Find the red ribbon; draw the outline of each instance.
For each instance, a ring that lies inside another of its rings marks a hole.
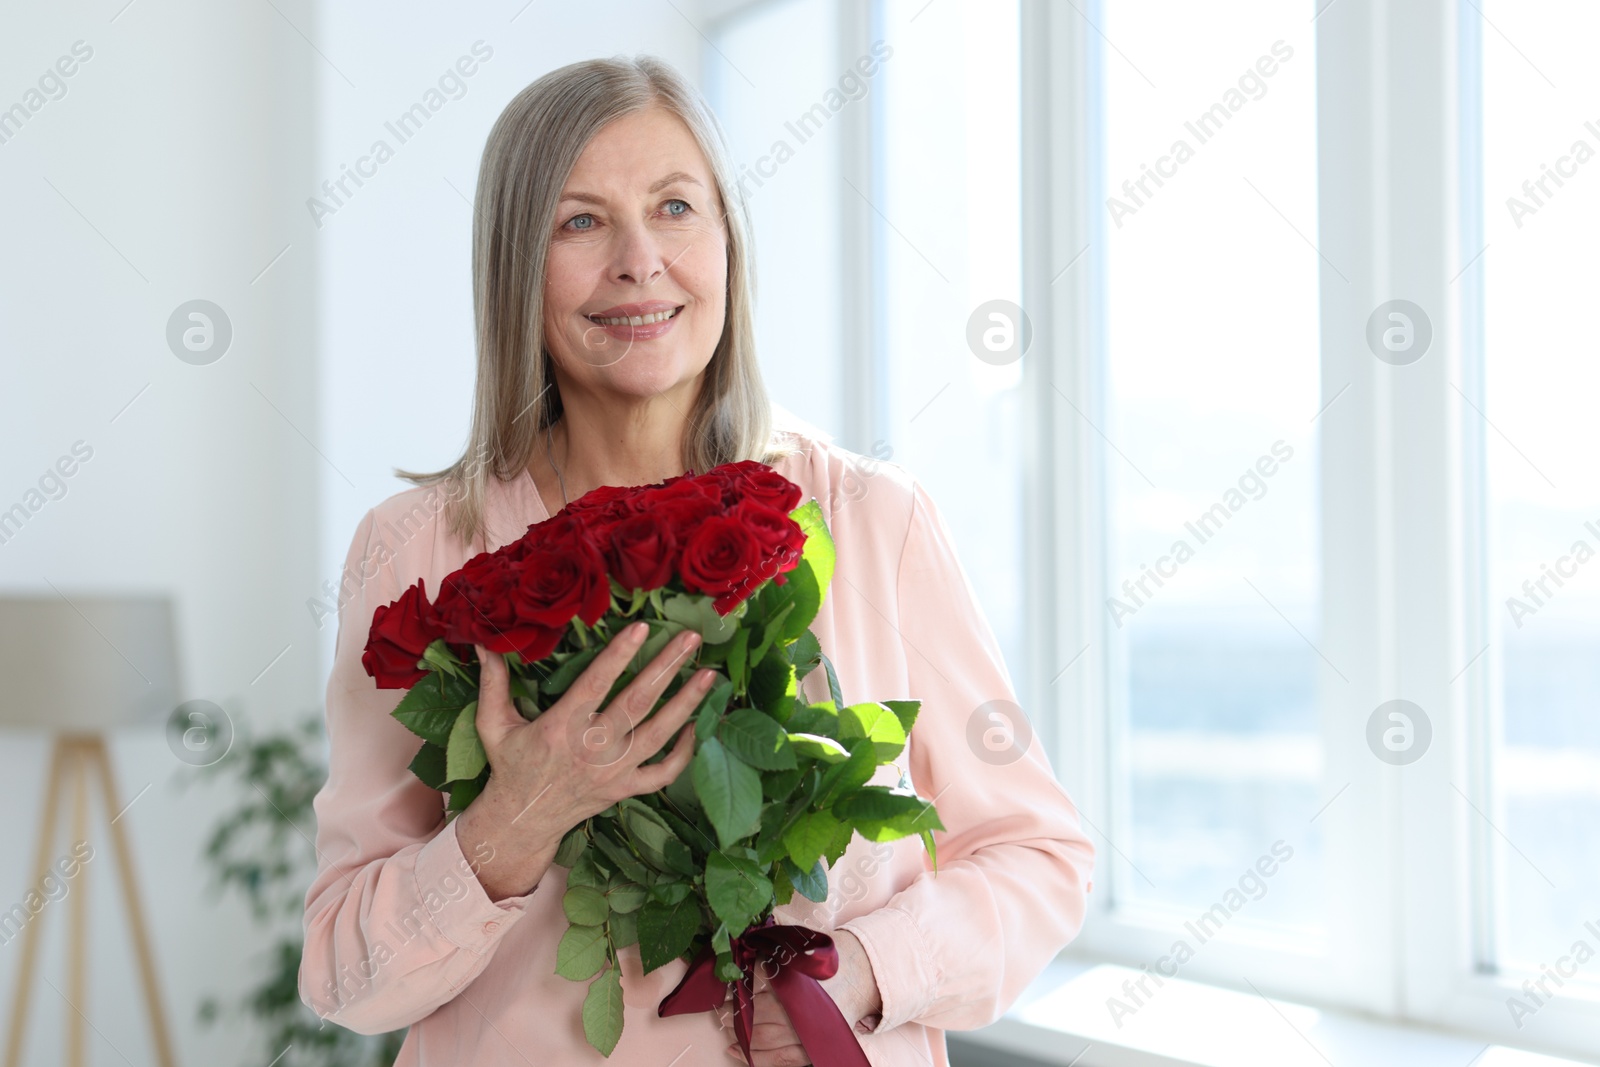
[[[703,948],[676,987],[659,1003],[658,1017],[718,1009],[726,1001],[728,986],[733,986],[735,1002],[734,1028],[747,1064],[751,1063],[750,1040],[753,1021],[753,970],[760,966],[815,1067],[871,1067],[857,1039],[831,996],[823,989],[818,980],[832,977],[838,970],[838,955],[831,936],[799,925],[778,925],[771,914],[730,942],[732,958],[741,970],[741,978],[727,983],[715,977],[715,953],[709,945]]]

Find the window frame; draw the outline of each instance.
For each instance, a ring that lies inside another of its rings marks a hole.
[[[1477,811],[1491,811],[1490,663],[1472,655],[1486,643],[1483,429],[1456,389],[1482,408],[1481,241],[1476,10],[1469,0],[1336,0],[1307,8],[1316,25],[1319,249],[1346,277],[1322,265],[1319,278],[1322,402],[1333,406],[1319,421],[1323,618],[1321,649],[1350,680],[1323,668],[1319,683],[1328,913],[1321,951],[1287,952],[1245,929],[1227,929],[1183,968],[1183,977],[1408,1022],[1435,1025],[1555,1053],[1600,1053],[1600,1001],[1570,994],[1544,1004],[1536,1027],[1519,1032],[1504,1005],[1525,976],[1492,973],[1492,829]],[[1023,0],[1025,289],[1039,347],[1027,370],[1032,398],[1029,569],[1050,579],[1029,620],[1038,648],[1031,685],[1056,767],[1106,859],[1117,856],[1109,762],[1115,756],[1105,603],[1105,448],[1091,425],[1103,410],[1105,283],[1103,210],[1100,0],[1069,5]],[[1082,933],[1064,956],[1140,967],[1168,952],[1174,929],[1111,908],[1116,868],[1102,862]],[[1434,310],[1434,346],[1422,360],[1400,368],[1373,359],[1362,341],[1367,316],[1382,301],[1401,296]],[[1430,755],[1402,769],[1381,764],[1366,749],[1363,724],[1377,704],[1401,696],[1427,709],[1434,730]],[[1083,418],[1057,399],[1052,384],[1078,399]],[[1081,252],[1079,268],[1057,274]]]

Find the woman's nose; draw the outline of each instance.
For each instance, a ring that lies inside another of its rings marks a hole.
[[[643,221],[627,226],[619,226],[613,255],[612,272],[613,280],[631,282],[641,285],[648,285],[656,281],[671,266],[659,239]]]

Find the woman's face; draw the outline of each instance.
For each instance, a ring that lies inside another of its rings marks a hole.
[[[722,209],[707,162],[686,125],[669,110],[654,108],[621,117],[602,128],[585,148],[564,185],[545,269],[544,334],[564,388],[645,398],[675,390],[685,393],[683,411],[722,334],[726,310],[727,248]]]

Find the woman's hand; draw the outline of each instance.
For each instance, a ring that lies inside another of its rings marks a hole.
[[[492,771],[484,791],[457,819],[463,852],[493,857],[476,872],[491,900],[527,893],[547,869],[563,836],[573,827],[625,797],[656,792],[678,778],[693,757],[693,730],[680,731],[710,688],[715,671],[699,671],[645,721],[680,666],[699,644],[699,635],[691,630],[678,634],[603,710],[601,702],[643,643],[648,627],[636,623],[615,636],[556,702],[532,721],[526,721],[511,702],[508,669],[502,656],[476,646],[481,665],[476,726]],[[648,767],[639,766],[659,751],[676,733],[678,738],[666,758]]]
[[[812,1063],[785,1011],[758,966],[753,980],[751,1051],[754,1062],[750,1067],[798,1067]],[[881,996],[868,958],[858,939],[849,930],[837,929],[829,932],[839,953],[839,967],[834,976],[819,983],[834,1000],[845,1020],[854,1030],[858,1021],[881,1011]],[[726,1051],[741,1064],[745,1060],[733,1027],[735,1004],[731,985],[719,1016],[719,1024],[731,1041]]]

